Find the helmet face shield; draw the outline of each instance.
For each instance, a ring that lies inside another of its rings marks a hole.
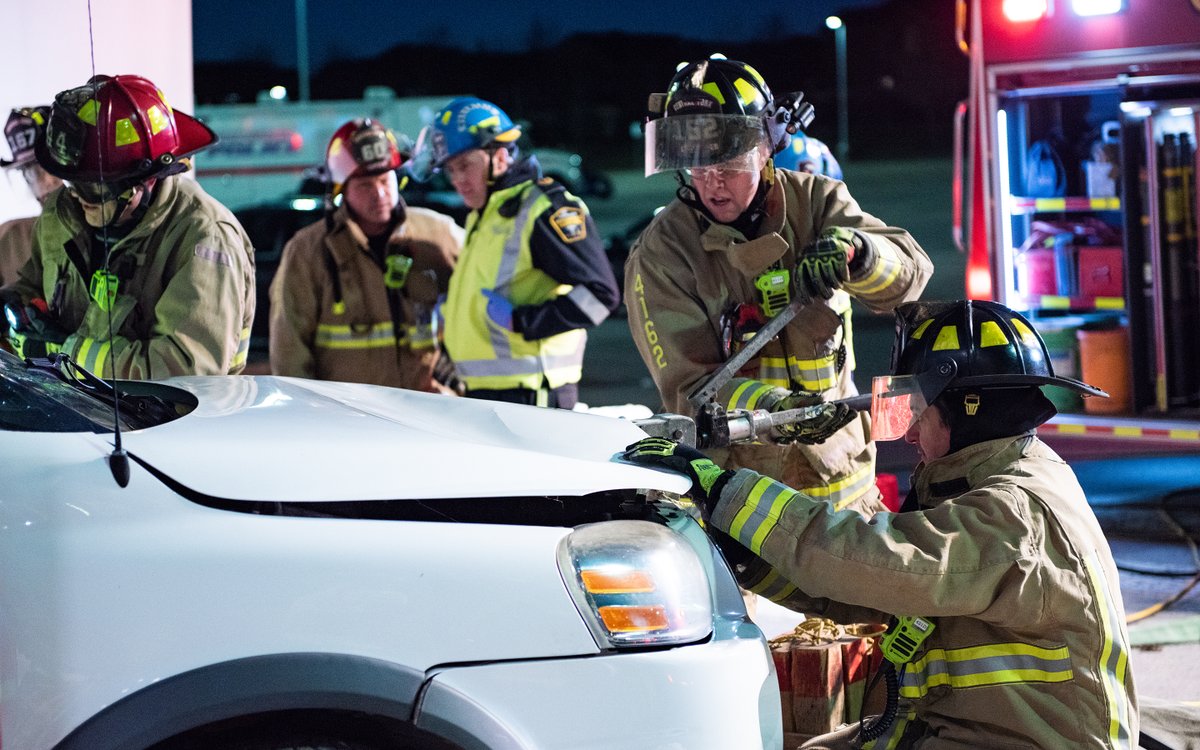
[[[727,171],[757,172],[763,168],[770,154],[767,135],[761,117],[710,113],[668,116],[648,121],[645,131],[645,176],[667,171],[720,167]]]
[[[878,376],[872,380],[872,413],[871,439],[877,441],[888,441],[902,438],[919,418],[928,406],[916,377],[912,375]]]
[[[440,169],[442,164],[447,159],[447,152],[444,134],[433,125],[427,125],[419,133],[413,152],[413,157],[405,166],[410,175],[415,179],[421,182],[427,181]]]

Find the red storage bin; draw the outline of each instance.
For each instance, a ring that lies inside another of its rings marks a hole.
[[[1047,248],[1035,248],[1020,253],[1018,257],[1018,285],[1025,298],[1034,299],[1043,295],[1056,295],[1060,293],[1056,279],[1056,264],[1054,250]]]
[[[1078,261],[1079,291],[1082,296],[1096,296],[1119,297],[1124,295],[1123,276],[1123,253],[1121,247],[1098,246],[1094,247],[1084,246],[1078,248]]]

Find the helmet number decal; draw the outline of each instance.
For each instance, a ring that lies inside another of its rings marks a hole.
[[[563,206],[555,211],[549,218],[550,225],[564,243],[573,243],[587,238],[586,216],[581,208],[574,206]]]

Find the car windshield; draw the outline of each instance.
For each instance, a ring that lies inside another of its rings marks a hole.
[[[113,404],[103,402],[66,382],[49,370],[35,369],[8,352],[0,351],[0,429],[11,431],[42,432],[89,432],[102,433],[114,431]],[[122,427],[128,429],[139,427],[122,416]]]

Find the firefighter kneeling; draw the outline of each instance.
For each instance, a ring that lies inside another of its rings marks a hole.
[[[897,664],[899,699],[894,721],[866,720],[805,743],[806,748],[891,747],[1115,747],[1137,743],[1138,720],[1117,571],[1106,540],[1071,469],[1035,435],[1036,427],[1056,413],[1040,386],[1063,387],[1096,397],[1104,391],[1053,373],[1043,341],[1024,317],[993,302],[964,301],[949,303],[912,303],[899,306],[892,375],[874,379],[873,439],[906,438],[920,453],[910,493],[899,513],[880,512],[868,521],[854,511],[841,511],[751,470],[723,471],[696,450],[652,437],[627,448],[626,460],[688,473],[710,533],[722,548],[744,586],[757,591],[786,589],[786,597],[771,597],[799,611],[844,622],[920,619],[933,630]]]

